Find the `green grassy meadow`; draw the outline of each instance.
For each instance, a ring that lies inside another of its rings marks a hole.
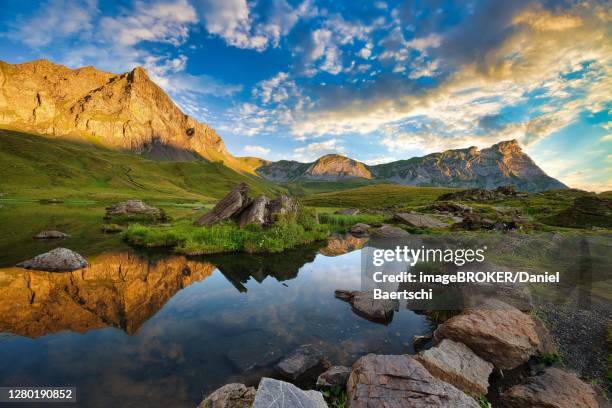
[[[131,198],[159,201],[186,202],[212,202],[218,200],[237,184],[243,181],[248,183],[254,194],[264,193],[273,194],[286,189],[252,175],[238,173],[218,163],[201,161],[185,162],[153,161],[133,154],[110,150],[99,147],[0,129],[0,193],[4,197],[27,199],[46,199],[112,201]]]

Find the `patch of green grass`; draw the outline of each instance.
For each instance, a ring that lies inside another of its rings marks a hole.
[[[192,255],[197,255],[230,252],[243,252],[252,253],[265,252],[274,253],[305,244],[324,239],[330,234],[329,226],[316,223],[315,214],[304,211],[295,219],[280,219],[272,226],[266,229],[254,224],[241,229],[233,222],[226,222],[209,227],[195,226],[189,220],[184,220],[170,227],[158,227],[135,224],[128,227],[123,236],[130,243],[138,246],[151,247],[171,247],[175,252]]]
[[[203,160],[187,162],[155,161],[133,154],[70,141],[55,139],[18,132],[0,129],[0,193],[7,197],[31,198],[48,200],[83,199],[110,202],[131,198],[138,198],[151,201],[192,201],[213,202],[222,197],[240,182],[245,181],[251,188],[253,194],[267,193],[273,195],[287,190],[261,178],[248,174],[239,173],[219,163],[208,162]]]
[[[560,353],[556,352],[551,352],[553,353],[545,353],[539,356],[538,357],[538,362],[539,362],[546,365],[563,364],[563,357]]]
[[[320,193],[305,197],[302,201],[305,205],[316,207],[337,207],[376,208],[390,206],[413,207],[421,206],[429,204],[436,200],[440,195],[457,190],[448,188],[426,187],[416,187],[391,184],[377,184],[333,192]]]
[[[477,401],[479,405],[479,407],[484,408],[492,408],[492,405],[488,400],[485,394],[477,397]]]
[[[382,224],[386,218],[382,215],[376,214],[339,215],[341,214],[325,213],[319,213],[319,219],[322,224],[326,224],[338,229],[346,229],[358,223],[364,223],[373,226]]]
[[[334,408],[345,408],[347,405],[347,393],[345,389],[339,386],[335,385],[328,389],[323,391],[322,393],[329,407]]]

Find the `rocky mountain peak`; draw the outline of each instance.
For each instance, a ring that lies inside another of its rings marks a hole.
[[[312,179],[327,180],[331,179],[356,178],[372,179],[374,176],[364,163],[359,162],[344,156],[337,154],[329,154],[321,157],[309,166],[305,173],[306,177]]]

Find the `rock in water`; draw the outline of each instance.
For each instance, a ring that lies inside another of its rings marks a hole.
[[[322,363],[324,359],[322,353],[312,345],[307,344],[299,347],[293,351],[276,366],[277,370],[285,377],[292,380],[296,380],[309,371],[313,369]]]
[[[394,219],[409,226],[421,228],[445,228],[447,225],[431,215],[412,212],[413,213],[398,213],[394,215]]]
[[[132,216],[143,215],[149,216],[160,220],[165,219],[165,215],[163,211],[155,207],[150,206],[144,203],[142,200],[128,200],[106,208],[106,218],[111,218],[114,216],[124,216],[128,217]]]
[[[477,356],[475,353],[462,343],[458,343],[448,339],[444,339],[439,345],[423,352],[419,355],[415,357],[431,374],[440,379],[453,385],[466,393],[473,395],[482,395],[487,394],[489,385],[488,379],[493,369],[493,365]]]
[[[269,203],[269,199],[265,195],[261,195],[255,199],[249,207],[244,210],[240,216],[239,221],[239,225],[241,228],[246,226],[250,224],[263,225],[267,222],[267,207]]]
[[[380,226],[378,229],[374,230],[373,235],[380,238],[402,238],[409,237],[410,233],[400,228],[387,225]]]
[[[69,235],[59,231],[54,230],[50,230],[48,231],[43,231],[34,236],[34,239],[61,239],[71,236]]]
[[[241,212],[251,201],[248,195],[249,188],[246,183],[242,182],[217,203],[214,208],[196,221],[196,225],[202,225],[211,226],[220,222],[227,220]]]
[[[198,405],[198,408],[250,408],[253,404],[256,394],[256,390],[252,387],[247,387],[243,384],[237,383],[230,383],[216,390],[212,393]]]
[[[336,211],[335,214],[342,215],[357,215],[360,211],[359,209],[355,208],[351,208],[349,209],[345,209]]]
[[[370,225],[362,223],[357,223],[350,228],[349,232],[353,235],[357,237],[363,237],[368,235],[370,227]]]
[[[444,339],[449,339],[465,344],[478,355],[501,369],[512,369],[527,361],[529,357],[537,353],[540,344],[540,340],[536,330],[536,325],[532,317],[505,303],[492,300],[486,305],[478,309],[467,309],[460,314],[451,318],[437,328],[433,335],[438,343]]]
[[[65,248],[57,248],[53,250],[17,264],[16,266],[29,269],[58,272],[71,271],[87,267],[88,265],[87,261],[80,254]]]
[[[327,405],[321,393],[317,391],[304,391],[289,383],[265,377],[260,381],[254,402],[252,408],[327,408]]]
[[[338,386],[344,388],[346,385],[351,372],[351,370],[349,367],[341,366],[333,366],[319,376],[316,384],[318,388],[322,389],[329,388],[333,386]]]
[[[407,355],[378,355],[370,354],[361,358],[355,363],[347,384],[348,404],[351,408],[391,407],[396,408],[404,407],[423,408],[446,407],[479,408],[478,402],[453,386],[434,377],[415,359]]]
[[[517,385],[504,392],[501,397],[505,407],[512,408],[534,407],[585,408],[597,408],[600,406],[596,399],[596,394],[592,387],[579,379],[575,374],[567,372],[557,368],[548,368],[540,375],[529,378],[525,384]]]
[[[372,291],[354,291],[350,299],[350,302],[355,313],[371,321],[388,324],[393,319],[394,311],[398,310],[399,304],[397,300],[390,300],[374,299]]]

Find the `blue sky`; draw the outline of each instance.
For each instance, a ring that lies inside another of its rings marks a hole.
[[[612,190],[612,125],[610,120],[612,80],[612,11],[605,1],[437,1],[193,0],[117,1],[20,0],[3,2],[0,12],[0,59],[13,63],[44,57],[71,67],[90,65],[119,74],[141,64],[185,111],[215,128],[234,155],[253,155],[273,160],[292,159],[308,162],[326,153],[340,153],[372,164],[473,145],[485,147],[501,140],[516,138],[543,169],[571,186],[593,190]]]

